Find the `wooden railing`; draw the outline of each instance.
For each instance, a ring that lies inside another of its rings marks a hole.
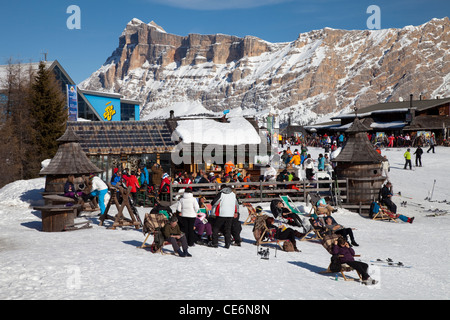
[[[280,195],[289,195],[292,200],[305,202],[307,198],[308,193],[313,192],[319,193],[333,198],[337,198],[343,203],[348,198],[347,189],[348,180],[344,179],[339,180],[298,181],[282,182],[236,182],[226,183],[226,185],[232,187],[239,200],[243,202],[269,202],[274,199],[279,198]],[[203,196],[211,200],[220,190],[222,184],[216,183],[200,183],[196,184],[170,184],[170,194],[167,195],[171,204],[184,193],[180,190],[187,187],[192,188],[194,196]],[[295,185],[299,190],[289,188],[290,185]]]

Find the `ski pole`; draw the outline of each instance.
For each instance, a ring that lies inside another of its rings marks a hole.
[[[429,200],[430,202],[432,200],[433,192],[434,194],[434,189],[436,181],[436,180],[435,178],[433,185],[431,193]]]

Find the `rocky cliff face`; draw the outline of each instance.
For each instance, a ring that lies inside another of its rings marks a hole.
[[[118,47],[101,68],[79,85],[85,89],[120,93],[129,98],[143,101],[142,118],[160,115],[167,117],[170,109],[174,109],[176,116],[179,104],[201,106],[205,112],[219,112],[226,109],[238,109],[247,114],[263,114],[271,108],[279,109],[284,121],[289,116],[296,122],[305,124],[324,114],[335,113],[380,102],[409,98],[410,93],[428,98],[450,96],[450,22],[447,17],[442,19],[434,19],[420,26],[397,29],[349,31],[326,28],[301,34],[295,41],[284,43],[270,43],[252,36],[241,38],[222,34],[210,35],[190,34],[184,37],[167,33],[153,22],[146,24],[135,18],[128,24],[120,37]],[[154,110],[166,109],[163,114]]]

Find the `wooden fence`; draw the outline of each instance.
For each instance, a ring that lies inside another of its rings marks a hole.
[[[335,206],[345,208],[357,212],[362,213],[363,211],[368,212],[370,205],[369,203],[348,203],[350,189],[348,188],[350,179],[346,179],[330,180],[304,181],[278,182],[237,182],[227,183],[227,185],[232,187],[240,202],[269,202],[275,199],[279,199],[279,195],[288,195],[294,201],[303,202],[307,202],[307,195],[312,192],[320,194],[331,199],[331,204]],[[170,195],[166,194],[164,200],[168,201],[172,206],[183,193],[182,189],[189,187],[193,189],[193,196],[203,196],[211,201],[220,190],[222,184],[216,183],[200,183],[198,184],[170,184]],[[361,193],[376,193],[380,190],[370,189],[358,191]],[[289,188],[290,185],[295,185],[299,190]]]
[[[297,201],[306,201],[308,193],[313,192],[319,193],[334,198],[336,194],[343,202],[347,197],[347,180],[320,180],[315,182],[302,181],[280,182],[237,182],[227,183],[228,186],[232,187],[238,198],[243,202],[268,202],[282,195],[289,195],[292,200]],[[182,189],[189,187],[193,189],[193,196],[203,196],[211,200],[220,190],[222,184],[216,183],[199,183],[197,184],[171,184],[170,191],[171,196],[169,200],[171,204],[176,200],[177,196],[181,196],[183,193]],[[295,185],[299,190],[289,188],[290,185]],[[336,182],[338,187],[336,188]]]

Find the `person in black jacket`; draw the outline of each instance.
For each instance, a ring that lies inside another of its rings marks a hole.
[[[421,147],[419,145],[414,153],[416,155],[415,162],[416,167],[419,166],[421,167],[422,166],[421,157],[423,153],[423,151]]]
[[[397,210],[397,206],[393,203],[392,199],[391,199],[393,195],[392,190],[392,186],[391,182],[388,181],[382,188],[381,191],[381,203],[385,205],[389,210],[395,214],[396,214]]]
[[[287,219],[289,224],[300,227],[304,229],[305,229],[299,216],[291,211],[290,209],[286,207],[282,201],[278,199],[275,199],[271,201],[270,208],[273,215],[276,219],[279,215],[282,218]]]
[[[270,217],[269,216],[266,220],[266,225],[269,230],[270,231],[274,233],[274,238],[278,240],[289,240],[293,244],[295,253],[296,252],[300,252],[296,245],[296,240],[295,238],[296,236],[300,238],[304,235],[300,233],[291,228],[287,228],[282,225],[278,227],[273,224],[274,222],[274,218]]]

